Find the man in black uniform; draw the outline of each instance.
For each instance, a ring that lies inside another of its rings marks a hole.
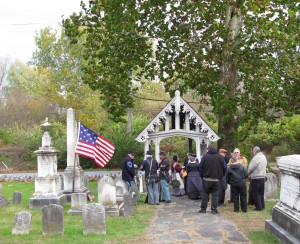
[[[127,183],[128,187],[136,186],[135,179],[136,178],[135,174],[134,163],[133,164],[134,156],[134,151],[132,150],[130,150],[128,154],[124,160],[123,162],[122,173],[122,179]]]

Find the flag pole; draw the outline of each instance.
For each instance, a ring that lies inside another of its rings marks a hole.
[[[73,176],[72,189],[73,194],[75,191],[75,169],[76,155],[74,151],[74,156],[75,154],[74,159],[73,172]],[[80,124],[80,122],[78,122],[77,133],[77,139],[75,149],[76,150],[78,140],[79,136]]]

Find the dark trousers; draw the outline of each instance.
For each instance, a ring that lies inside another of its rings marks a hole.
[[[264,178],[262,179],[251,179],[250,188],[251,186],[252,197],[253,197],[256,209],[257,210],[261,210],[265,208],[264,197],[264,186],[265,180]]]
[[[207,181],[203,179],[202,184],[203,182],[203,193],[201,206],[201,210],[205,210],[206,212],[208,201],[209,195],[211,192],[212,197],[211,208],[211,210],[215,211],[217,210],[218,200],[218,196],[219,182],[209,181]]]
[[[249,179],[250,182],[248,190],[248,205],[254,205],[254,201],[252,193],[251,184],[251,179]]]
[[[247,211],[247,192],[246,183],[244,182],[245,183],[231,185],[231,189],[233,198],[234,207],[234,211],[239,211],[239,199],[241,203],[241,207],[242,211]]]

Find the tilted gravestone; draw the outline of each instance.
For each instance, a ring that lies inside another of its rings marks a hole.
[[[32,216],[29,212],[17,212],[15,215],[14,222],[14,226],[12,230],[12,234],[29,234],[31,226],[31,222]]]
[[[1,195],[1,192],[0,195],[0,208],[8,204],[10,202],[8,200]]]
[[[123,197],[124,197],[124,210],[123,215],[124,217],[131,216],[133,211],[132,210],[132,194],[128,192],[126,193],[125,193]]]
[[[105,208],[102,204],[93,203],[89,204],[83,205],[82,210],[82,218],[83,230],[83,234],[106,234],[105,210]]]
[[[137,186],[134,186],[129,188],[129,192],[131,193],[132,197],[132,205],[135,206],[137,205],[138,201],[138,190]]]
[[[277,178],[275,174],[271,173],[267,173],[266,176],[265,188],[264,197],[265,200],[274,200],[278,199],[278,193],[277,182]]]
[[[85,193],[72,193],[71,196],[71,208],[68,212],[68,214],[75,215],[81,215],[82,213],[82,206],[86,204],[87,204],[87,194]]]
[[[13,204],[21,204],[22,202],[22,193],[20,192],[14,192],[13,195]]]
[[[47,205],[42,208],[42,229],[43,235],[52,234],[64,234],[63,212],[63,207],[59,205],[53,204],[49,204],[51,205]]]
[[[116,199],[116,187],[112,178],[113,177],[108,176],[104,176],[99,180],[98,185],[98,203],[104,205],[106,214],[106,216],[119,216],[119,210],[117,206]]]

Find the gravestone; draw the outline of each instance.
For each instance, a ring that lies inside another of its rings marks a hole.
[[[144,188],[143,189],[144,184],[143,179],[143,175],[141,172],[139,175],[139,192],[142,193],[145,191],[143,190]]]
[[[101,178],[98,183],[98,203],[104,205],[105,209],[105,215],[108,216],[119,216],[119,210],[117,206],[116,199],[116,187],[114,181],[111,177],[106,175]]]
[[[271,232],[276,238],[280,240],[284,243],[300,243],[300,176],[300,155],[290,155],[286,156],[278,157],[276,159],[278,167],[281,173],[281,184],[280,201],[273,207],[272,212],[272,220],[266,220],[265,225],[266,231]]]
[[[14,226],[12,230],[12,234],[29,234],[31,226],[31,222],[32,216],[29,212],[17,212],[15,215],[14,222]]]
[[[272,173],[267,173],[266,176],[265,188],[264,197],[265,200],[274,200],[278,199],[277,179],[276,175]]]
[[[45,123],[41,125],[44,132],[42,139],[42,147],[38,147],[40,149],[34,152],[37,156],[38,172],[37,176],[35,179],[35,191],[32,198],[30,198],[29,205],[29,209],[40,209],[44,206],[51,204],[65,205],[66,201],[66,197],[61,189],[61,179],[57,171],[57,156],[58,152],[52,145],[51,137],[49,133],[51,126],[48,122],[48,118],[46,118]]]
[[[123,215],[124,217],[131,216],[133,211],[132,210],[132,194],[128,192],[126,193],[125,193],[123,197],[124,199],[124,210]]]
[[[84,185],[87,190],[88,192],[89,190],[89,179],[87,175],[85,175],[84,178]]]
[[[81,215],[82,213],[82,206],[86,204],[87,204],[87,194],[85,193],[74,193],[72,194],[71,195],[71,208],[68,212],[68,214],[75,215]]]
[[[82,210],[82,218],[83,230],[83,234],[106,234],[105,210],[105,208],[102,204],[93,203],[89,204],[83,205]]]
[[[132,197],[132,205],[135,206],[137,205],[138,201],[138,190],[137,186],[134,186],[129,188],[129,193],[131,193]]]
[[[52,204],[48,205],[47,205],[42,208],[42,229],[43,235],[52,234],[64,234],[64,230],[63,213],[63,207],[59,205]]]
[[[63,192],[64,188],[64,179],[63,175],[60,175],[61,189]]]
[[[124,200],[123,195],[124,195],[123,188],[120,186],[116,186],[116,201],[119,206]]]
[[[13,204],[21,204],[22,202],[22,193],[20,192],[14,192],[13,195]]]
[[[227,184],[227,189],[225,191],[225,196],[224,201],[230,201],[231,199],[231,189],[230,184]]]
[[[5,198],[3,197],[1,193],[0,194],[0,208],[8,204],[10,202]]]

